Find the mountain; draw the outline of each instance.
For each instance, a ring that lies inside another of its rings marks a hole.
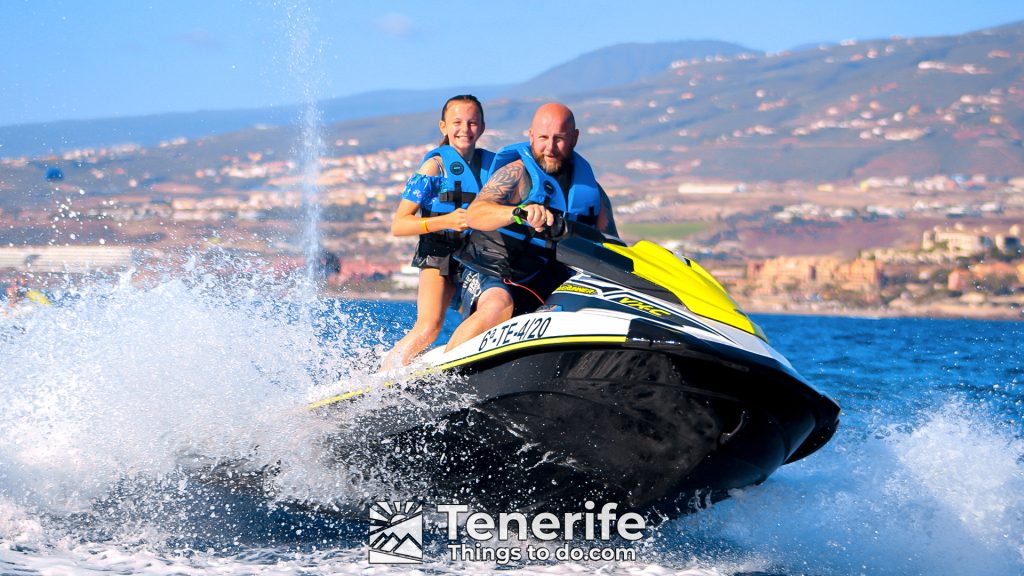
[[[670,62],[678,59],[750,52],[739,45],[709,41],[684,41],[669,43],[641,44],[624,44],[600,49],[583,55],[549,70],[519,85],[501,85],[419,90],[380,90],[324,100],[317,103],[320,119],[326,124],[369,118],[430,111],[438,117],[440,106],[449,96],[460,93],[472,93],[482,100],[563,95],[634,82],[646,75],[664,70]],[[202,111],[92,120],[72,120],[30,124],[0,126],[0,157],[37,156],[66,150],[131,143],[149,147],[180,138],[193,139],[265,126],[287,126],[299,123],[304,107],[295,105],[239,110]]]
[[[495,87],[490,99],[484,92],[487,126],[485,145],[494,148],[523,138],[540,94],[556,94],[573,108],[581,131],[579,150],[591,160],[601,178],[628,183],[675,186],[682,180],[773,181],[825,182],[899,176],[924,177],[939,174],[984,174],[1000,178],[1024,175],[1024,22],[954,36],[925,38],[895,38],[850,42],[766,55],[743,51],[718,55],[724,46],[708,44],[718,53],[679,58],[672,45],[622,45],[582,56],[562,72],[570,80],[562,84],[556,68],[525,83],[539,91],[530,96],[513,97],[518,87]],[[265,159],[293,159],[299,130],[294,126],[263,126],[209,136],[172,147],[149,149],[130,158],[131,171],[154,181],[219,166],[225,159],[256,151]],[[436,141],[438,107],[450,91],[436,91],[418,112],[372,116],[372,102],[388,101],[383,95],[364,95],[360,107],[349,99],[349,113],[366,115],[341,122],[328,122],[323,128],[326,156],[357,154]],[[49,165],[38,159],[24,176],[39,181]],[[324,102],[325,120],[341,113]],[[589,63],[609,62],[602,74]],[[647,65],[649,73],[629,72]]]
[[[937,174],[982,174],[1006,178],[1024,173],[1024,22],[955,36],[924,38],[894,38],[843,43],[768,55],[745,52],[730,56],[676,60],[628,84],[579,91],[559,97],[573,108],[582,133],[579,148],[592,162],[602,176],[649,184],[690,179],[741,181],[830,181],[902,176],[925,177]],[[369,119],[327,126],[328,141],[359,141],[356,152],[434,141],[437,135],[433,113]],[[536,105],[537,98],[503,98],[485,102],[491,148],[522,139]]]
[[[619,44],[589,52],[551,69],[521,84],[510,88],[501,95],[507,98],[553,98],[588,92],[610,87],[627,85],[638,81],[649,75],[661,73],[676,61],[760,53],[735,44],[716,41],[704,40],[671,42]]]
[[[893,38],[843,43],[768,55],[751,54],[678,60],[628,84],[574,92],[560,97],[574,109],[581,133],[579,150],[591,160],[601,176],[653,185],[691,180],[832,182],[880,177],[926,177],[938,174],[982,174],[1003,179],[1024,174],[1024,22],[954,36],[922,38]],[[354,139],[369,147],[390,147],[433,140],[437,128],[421,114],[328,126],[328,135]],[[537,98],[485,101],[491,148],[524,138]]]
[[[855,179],[871,176],[926,176],[941,173],[982,173],[1004,176],[1024,174],[1024,24],[1019,23],[952,37],[888,39],[857,42],[755,58],[740,57],[719,62],[697,62],[669,70],[635,85],[591,95],[575,104],[591,126],[605,129],[586,140],[595,157],[620,172],[633,160],[656,162],[673,175],[736,180],[822,180]]]
[[[102,147],[128,143],[149,147],[180,138],[193,139],[248,129],[260,126],[285,126],[299,123],[304,107],[295,105],[241,110],[202,111],[92,120],[72,120],[18,125],[0,126],[0,157],[36,156],[73,149]],[[372,116],[404,114],[435,108],[454,92],[450,89],[430,90],[381,90],[325,100],[317,103],[322,122],[333,123]],[[476,94],[481,98],[490,98],[506,90],[504,86],[482,86],[462,90]]]

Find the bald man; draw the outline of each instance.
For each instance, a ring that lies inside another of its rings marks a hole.
[[[554,214],[558,213],[571,220],[591,225],[610,235],[617,235],[609,199],[595,179],[590,164],[574,151],[579,135],[572,111],[563,104],[549,103],[541,106],[534,114],[529,132],[529,141],[503,148],[495,157],[490,179],[467,209],[467,224],[473,231],[466,245],[456,256],[465,267],[462,276],[462,309],[464,320],[447,344],[449,350],[513,316],[537,309],[556,287],[571,275],[571,271],[555,260],[553,252],[531,236],[553,224]],[[517,206],[525,210],[525,217],[515,215]]]

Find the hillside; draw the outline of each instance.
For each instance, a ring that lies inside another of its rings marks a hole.
[[[938,174],[984,174],[993,179],[1024,175],[1024,23],[952,37],[887,39],[763,55],[748,52],[667,60],[658,51],[678,49],[681,45],[622,46],[580,57],[578,75],[568,74],[581,90],[562,98],[574,108],[582,134],[579,150],[591,159],[602,179],[616,186],[644,185],[672,189],[684,181],[759,182],[853,182],[872,177],[925,177]],[[0,190],[18,190],[20,195],[0,194],[0,204],[31,204],[48,195],[43,176],[50,168],[62,168],[69,182],[115,195],[127,180],[116,173],[133,174],[141,185],[190,180],[192,174],[220,167],[235,158],[257,153],[263,162],[295,159],[300,134],[295,126],[265,125],[196,139],[183,139],[170,146],[126,148],[92,160],[115,175],[95,182],[73,157],[35,159],[0,171]],[[370,153],[436,141],[437,105],[443,98],[437,94],[424,112],[367,117],[327,124],[323,129],[325,157]],[[493,148],[522,139],[540,97],[486,99],[487,133],[482,144]],[[603,58],[611,63],[607,77],[625,78],[630,84],[588,89],[587,84],[601,82],[590,69]],[[637,58],[650,63],[662,58],[657,72],[636,79],[621,70],[638,67]],[[378,95],[389,106],[412,105],[415,94],[390,100]],[[324,118],[343,113],[331,104],[326,103]],[[554,77],[543,74],[529,82],[539,87]],[[125,136],[135,134],[129,120],[124,121]],[[705,48],[722,51],[724,46],[706,43]]]
[[[625,86],[640,81],[649,76],[662,73],[675,61],[719,57],[732,57],[744,54],[760,54],[736,44],[714,41],[682,41],[678,42],[632,43],[616,45],[589,52],[551,69],[519,85],[513,86],[501,93],[501,98],[560,98],[617,86]]]
[[[194,139],[251,129],[258,126],[290,126],[301,121],[304,107],[296,105],[255,109],[206,111],[160,114],[147,116],[88,120],[72,120],[33,124],[0,126],[0,157],[37,156],[82,148],[97,148],[130,143],[146,147],[155,147],[161,143],[183,138]],[[377,91],[325,100],[317,103],[317,110],[323,122],[334,123],[368,117],[411,113],[434,108],[453,92],[449,89],[431,90],[399,90]],[[464,89],[485,98],[493,97],[506,89],[502,85]]]
[[[632,181],[695,179],[722,179],[732,181],[831,181],[896,176],[922,177],[935,174],[980,173],[1003,177],[1024,174],[1024,25],[1018,24],[954,37],[879,40],[762,56],[748,54],[672,61],[663,71],[631,84],[585,91],[563,97],[575,110],[582,133],[580,147],[604,173]],[[436,111],[432,105],[427,112],[360,119],[326,126],[326,141],[337,147],[327,153],[365,152],[433,141],[436,137]],[[175,156],[237,153],[238,149],[286,151],[296,139],[294,131],[285,127],[215,136],[176,151]],[[521,139],[539,98],[503,98],[486,101],[490,147]]]
[[[317,103],[317,110],[323,123],[331,124],[377,117],[434,111],[450,96],[457,93],[471,93],[484,100],[499,98],[557,97],[631,83],[664,70],[670,62],[678,59],[753,52],[735,44],[710,41],[682,41],[666,43],[616,45],[589,52],[544,72],[518,85],[474,86],[417,90],[381,90],[324,100]],[[300,122],[304,106],[296,105],[242,110],[201,111],[134,117],[65,121],[0,127],[0,157],[37,156],[88,147],[102,147],[130,143],[147,147],[182,138],[193,139],[269,126],[286,127]]]
[[[625,240],[653,235],[669,249],[696,257],[757,310],[858,311],[1020,317],[1024,273],[1020,245],[1024,200],[1024,24],[953,37],[876,40],[761,55],[747,52],[675,58],[661,46],[623,47],[580,57],[578,64],[532,80],[534,88],[520,97],[504,91],[485,99],[487,130],[480,145],[493,149],[523,138],[535,107],[553,94],[573,107],[582,133],[579,150],[590,159],[613,204]],[[390,280],[408,260],[414,238],[392,238],[388,224],[404,182],[437,137],[437,110],[447,91],[419,112],[373,116],[373,106],[411,106],[422,93],[369,95],[333,110],[324,102],[324,118],[346,113],[362,116],[320,127],[317,171],[300,161],[311,153],[297,125],[261,125],[195,138],[175,138],[153,146],[125,145],[75,149],[45,156],[0,158],[0,246],[131,247],[159,271],[177,256],[194,250],[230,254],[274,274],[301,267],[312,213],[317,215],[318,242],[343,263],[333,285],[371,291],[392,289]],[[33,271],[36,260],[16,253],[16,266],[0,273],[0,281]],[[128,118],[120,128],[132,136],[138,127]]]
[[[676,60],[660,73],[631,84],[572,94],[564,98],[575,110],[583,134],[580,146],[605,175],[617,175],[629,180],[722,179],[732,181],[829,181],[898,176],[921,177],[936,174],[981,173],[1003,177],[1024,174],[1024,24],[1015,25],[953,37],[880,40],[761,56],[744,54],[726,58]],[[410,115],[329,126],[331,139],[356,139],[370,149],[433,139],[435,130],[428,115]],[[521,138],[539,98],[487,101],[488,126],[498,145]]]
[[[671,175],[738,180],[810,180],[827,181],[874,176],[922,176],[941,173],[982,173],[1007,176],[1024,173],[1021,131],[1024,126],[1024,25],[1016,25],[956,37],[883,40],[753,58],[682,64],[640,85],[621,90],[608,90],[576,104],[588,121],[587,127],[610,128],[588,140],[592,154],[621,167],[636,158],[671,166]]]

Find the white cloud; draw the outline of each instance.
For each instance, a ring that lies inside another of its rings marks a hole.
[[[411,18],[404,14],[394,12],[390,12],[375,20],[375,24],[378,29],[386,35],[403,38],[412,37],[416,32],[416,24]]]

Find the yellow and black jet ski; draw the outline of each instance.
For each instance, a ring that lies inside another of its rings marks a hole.
[[[644,240],[630,247],[584,226],[565,223],[551,241],[558,260],[576,271],[536,311],[513,318],[448,352],[435,348],[421,359],[426,368],[398,386],[425,405],[439,407],[416,414],[394,407],[369,418],[362,429],[375,431],[359,441],[358,453],[375,458],[408,483],[407,489],[431,501],[474,501],[493,508],[578,509],[585,500],[615,501],[628,508],[671,515],[726,496],[729,490],[761,483],[779,467],[813,453],[830,440],[838,424],[839,405],[812,387],[768,341],[762,330],[743,313],[718,282],[697,263]],[[339,406],[358,401],[368,390],[362,389],[319,401],[311,407],[329,416]],[[444,380],[444,392],[438,392],[437,380]]]

